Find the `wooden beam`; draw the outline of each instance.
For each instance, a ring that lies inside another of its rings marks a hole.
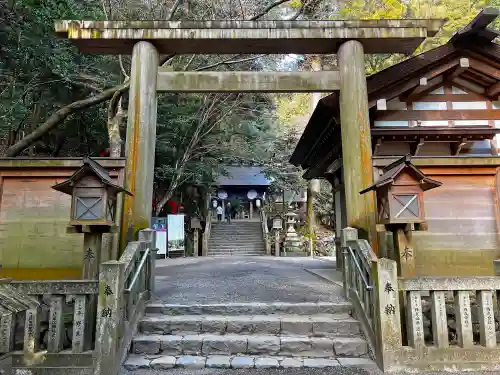
[[[420,85],[409,91],[400,95],[400,101],[416,101],[430,92],[434,90],[443,84],[444,80],[442,76],[438,76],[428,81],[426,80],[424,85]]]
[[[491,65],[485,63],[479,60],[475,59],[470,59],[470,65],[473,69],[485,74],[497,80],[500,80],[500,69]]]
[[[467,138],[462,138],[461,142],[454,142],[450,143],[451,151],[452,155],[454,155],[456,156],[460,154],[460,152],[467,142]]]
[[[158,76],[157,90],[165,92],[183,92],[187,93],[202,92],[275,92],[281,93],[286,92],[331,92],[340,88],[340,75],[338,71],[330,71],[312,72],[308,71],[300,72],[200,72],[174,72],[164,69],[159,69]]]
[[[489,97],[498,97],[498,96],[500,93],[500,81],[492,85],[487,89],[486,94]]]
[[[459,64],[459,59],[453,59],[445,64],[437,66],[432,69],[426,73],[423,77],[413,78],[406,82],[402,82],[400,81],[393,84],[390,87],[384,88],[384,98],[392,98],[402,94],[412,89],[416,86],[419,86],[422,78],[429,80],[441,75],[446,72],[455,67]],[[376,106],[376,96],[380,93],[374,92],[369,95],[369,108]]]
[[[446,79],[444,80],[451,80],[457,77],[465,71],[470,68],[470,62],[468,58],[461,58],[460,57],[459,64],[450,74],[446,75]]]
[[[500,110],[493,110],[449,110],[445,111],[435,110],[417,110],[395,111],[393,110],[378,112],[375,120],[396,121],[414,121],[418,120],[423,121],[459,120],[500,120]]]
[[[418,156],[418,153],[423,145],[424,145],[424,138],[420,138],[418,142],[410,143],[410,151],[413,157],[414,156]]]

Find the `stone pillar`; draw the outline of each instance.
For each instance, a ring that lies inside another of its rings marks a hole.
[[[252,219],[253,217],[253,200],[250,200],[249,203],[249,218]]]
[[[347,241],[354,241],[358,239],[358,233],[357,229],[348,227],[342,229],[341,242],[342,265],[343,279],[344,295],[347,300],[349,298],[349,294],[351,279],[351,272],[356,272],[356,270],[351,269],[351,264],[350,257],[349,253],[347,249]],[[337,258],[335,262],[340,262]]]
[[[155,292],[155,272],[157,255],[158,249],[156,246],[156,242],[157,232],[151,229],[140,230],[138,240],[141,241],[146,241],[150,242],[149,272],[148,281],[147,280],[148,285],[148,289],[150,293],[150,296],[153,296]]]
[[[133,240],[139,230],[150,227],[152,211],[156,132],[157,108],[157,75],[159,60],[159,53],[151,43],[144,41],[140,41],[133,48],[130,80],[127,133],[125,155],[127,155],[125,181],[125,189],[131,192],[134,196],[126,196],[124,200],[121,245],[124,250],[127,241]]]
[[[342,131],[342,138],[344,185],[347,205],[347,226],[366,230],[369,234],[369,241],[374,251],[378,254],[378,248],[375,224],[375,205],[373,192],[360,195],[359,192],[373,183],[371,141],[366,80],[364,62],[364,53],[362,44],[354,39],[342,44],[338,51],[339,68],[341,73],[340,96],[340,116]]]
[[[103,375],[108,374],[115,369],[121,360],[119,350],[120,337],[123,331],[125,322],[124,319],[123,298],[125,278],[125,263],[117,261],[111,261],[101,264],[99,282],[102,287],[99,288],[97,319],[97,329],[95,343],[94,359],[95,366],[94,371],[94,375]]]
[[[199,231],[198,229],[194,229],[193,250],[193,255],[194,257],[198,257],[199,255],[198,251],[199,249]]]
[[[277,228],[275,231],[275,256],[278,257],[280,256],[280,232]]]
[[[397,265],[394,261],[384,258],[379,258],[373,270],[373,278],[375,285],[375,304],[375,315],[380,318],[374,320],[377,326],[375,330],[377,342],[375,346],[377,351],[376,356],[379,367],[384,371],[390,370],[395,351],[401,350],[402,344],[402,331],[399,298],[397,271]]]

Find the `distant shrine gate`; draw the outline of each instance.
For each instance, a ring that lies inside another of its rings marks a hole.
[[[134,194],[124,200],[122,226],[122,246],[140,230],[149,227],[151,223],[157,112],[157,92],[329,92],[340,90],[339,100],[340,118],[327,119],[342,124],[342,142],[348,226],[366,230],[373,248],[377,249],[375,202],[373,191],[360,196],[360,191],[373,184],[372,164],[372,152],[364,60],[364,53],[412,53],[429,36],[434,36],[443,24],[444,20],[356,20],[352,21],[112,21],[60,21],[54,26],[59,35],[72,41],[82,52],[104,54],[132,54],[126,147],[127,159],[125,189]],[[307,72],[172,72],[159,67],[159,54],[182,54],[338,54],[338,70]]]

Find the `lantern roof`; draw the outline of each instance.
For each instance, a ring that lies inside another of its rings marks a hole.
[[[382,172],[384,172],[377,182],[360,192],[362,194],[379,188],[386,185],[392,185],[400,174],[404,171],[408,172],[413,175],[419,180],[421,188],[425,191],[441,186],[441,182],[432,179],[428,177],[419,169],[411,163],[411,155],[408,154],[385,167]]]
[[[92,175],[96,177],[111,190],[116,194],[122,192],[123,192],[129,195],[133,195],[132,194],[120,186],[113,183],[113,182],[107,170],[93,159],[89,157],[83,157],[83,166],[79,169],[67,180],[58,184],[54,185],[52,188],[65,194],[72,195],[75,183],[83,178],[87,176]]]

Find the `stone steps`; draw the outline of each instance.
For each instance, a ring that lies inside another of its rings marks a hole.
[[[369,355],[366,341],[360,337],[331,337],[286,336],[266,335],[241,335],[189,334],[181,332],[177,335],[137,335],[132,342],[132,350],[133,354],[150,355],[159,355],[180,356],[184,355],[203,356],[222,355],[226,356],[239,355],[274,356],[295,357],[326,358],[351,357],[361,357]]]
[[[146,307],[145,314],[184,315],[223,315],[225,316],[252,315],[314,315],[347,313],[350,314],[352,310],[351,304],[347,302],[321,302],[315,303],[311,302],[295,303],[276,302],[274,303],[236,303],[214,304],[188,304],[190,305],[176,304],[150,303]]]
[[[138,333],[132,340],[131,353],[124,365],[125,369],[132,371],[142,369],[165,370],[175,367],[192,369],[203,368],[282,368],[297,367],[376,366],[368,357],[368,346],[361,334],[359,322],[351,316],[351,306],[348,302],[288,303],[266,303],[191,304],[187,305],[156,303],[151,303],[146,306],[146,314],[139,322]]]
[[[233,316],[217,315],[202,316],[198,315],[173,315],[153,314],[145,316],[139,323],[139,332],[146,334],[169,334],[176,335],[181,333],[198,334],[236,334],[253,335],[257,334],[278,335],[299,335],[319,337],[325,337],[342,336],[347,337],[360,335],[360,329],[358,321],[346,313],[339,314],[305,315],[237,315]]]
[[[262,231],[261,222],[232,222],[231,224],[225,223],[220,223],[214,224],[212,228],[208,246],[208,256],[262,256],[266,255],[266,251],[261,231]]]

